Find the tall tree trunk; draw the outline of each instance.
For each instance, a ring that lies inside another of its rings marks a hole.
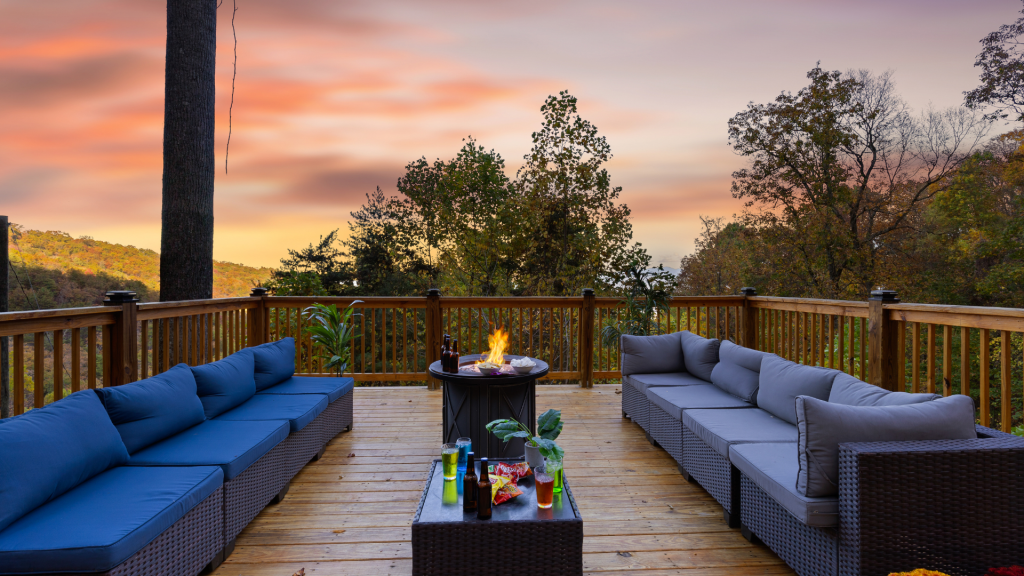
[[[167,31],[165,85],[165,112],[163,154],[162,230],[160,268],[160,301],[212,298],[213,282],[213,226],[216,26],[217,0],[167,0]]]

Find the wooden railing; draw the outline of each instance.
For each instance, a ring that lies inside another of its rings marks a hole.
[[[657,319],[657,333],[689,330],[703,336],[730,340],[802,363],[838,369],[891,390],[969,394],[979,402],[979,422],[1007,430],[1022,420],[1021,382],[1024,371],[1024,310],[1014,309],[904,304],[884,290],[865,302],[763,297],[746,288],[741,296],[677,297]],[[104,307],[0,314],[0,337],[6,337],[10,347],[13,414],[40,407],[79,389],[122,384],[157,374],[180,362],[196,365],[217,360],[242,348],[290,336],[296,339],[296,366],[298,374],[323,376],[323,364],[304,329],[308,325],[302,310],[315,302],[349,306],[355,298],[267,296],[263,289],[254,289],[252,297],[165,303],[137,303],[131,293],[111,292]],[[348,374],[365,383],[425,382],[434,388],[425,368],[439,357],[440,338],[445,332],[459,340],[463,355],[487,350],[487,336],[500,326],[511,334],[508,352],[543,358],[552,366],[547,380],[580,382],[583,386],[620,377],[618,346],[602,346],[601,329],[615,322],[623,304],[617,298],[595,297],[591,290],[578,297],[444,297],[434,290],[425,297],[363,297],[355,306],[356,341]]]

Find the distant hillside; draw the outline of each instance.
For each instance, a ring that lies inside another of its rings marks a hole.
[[[89,237],[74,238],[65,232],[24,230],[12,225],[9,253],[16,274],[11,274],[10,305],[11,310],[37,309],[56,308],[99,305],[106,291],[122,289],[135,290],[143,301],[159,300],[159,255],[156,251],[95,240]],[[246,296],[253,285],[270,278],[271,268],[255,268],[233,263],[214,261],[214,298]]]

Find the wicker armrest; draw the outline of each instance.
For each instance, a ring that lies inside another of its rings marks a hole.
[[[1015,439],[1024,442],[1024,438],[991,428],[985,427],[980,425],[976,425],[976,429],[980,438],[992,438]]]
[[[1013,564],[1024,555],[1024,498],[1024,441],[1016,436],[1000,434],[994,438],[908,442],[849,443],[840,445],[840,574],[871,574],[910,570],[922,566],[951,574],[983,574],[989,567]]]

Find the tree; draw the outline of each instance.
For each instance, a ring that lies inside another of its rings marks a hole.
[[[746,280],[750,263],[748,258],[751,242],[748,231],[741,223],[733,222],[724,225],[724,219],[699,216],[703,227],[700,237],[696,239],[694,254],[682,257],[676,292],[682,295],[717,295],[736,294],[742,286],[753,285]],[[767,290],[767,286],[762,283],[756,283],[763,290]]]
[[[1024,33],[1024,16],[1011,24],[1003,25],[996,31],[989,34],[980,41],[983,48],[974,65],[981,69],[981,85],[973,90],[964,92],[966,106],[973,108],[995,107],[994,111],[989,114],[989,119],[1007,119],[1012,112],[1016,121],[1024,121],[1024,41],[1020,40]]]
[[[267,287],[276,295],[344,295],[347,287],[354,285],[355,274],[350,264],[344,260],[345,254],[338,246],[338,230],[336,229],[325,236],[321,236],[319,242],[298,250],[288,249],[288,257],[281,259],[282,268],[274,272],[273,278]]]
[[[213,221],[216,24],[217,0],[169,0],[167,4],[167,29],[165,83],[165,111],[163,153],[162,227],[160,265],[160,299],[164,301],[212,298],[213,289]]]
[[[526,163],[518,172],[515,185],[521,196],[520,214],[529,221],[534,238],[524,255],[523,283],[527,294],[578,295],[583,287],[595,286],[603,280],[607,285],[614,272],[628,270],[627,247],[632,235],[628,206],[616,203],[622,187],[611,187],[609,174],[603,166],[612,156],[610,147],[603,136],[599,136],[596,128],[577,113],[577,99],[564,90],[557,96],[549,96],[541,109],[544,119],[541,130],[532,134],[533,150],[525,156]]]
[[[808,73],[810,84],[795,94],[784,92],[770,104],[753,104],[729,120],[729,140],[737,152],[752,159],[749,167],[733,173],[733,195],[747,200],[744,224],[756,230],[768,246],[782,248],[771,264],[804,283],[803,295],[830,298],[860,298],[879,282],[880,259],[901,251],[900,241],[927,202],[979,144],[989,125],[968,109],[928,110],[916,117],[896,93],[890,72],[876,76],[866,71],[830,72],[816,67]]]

